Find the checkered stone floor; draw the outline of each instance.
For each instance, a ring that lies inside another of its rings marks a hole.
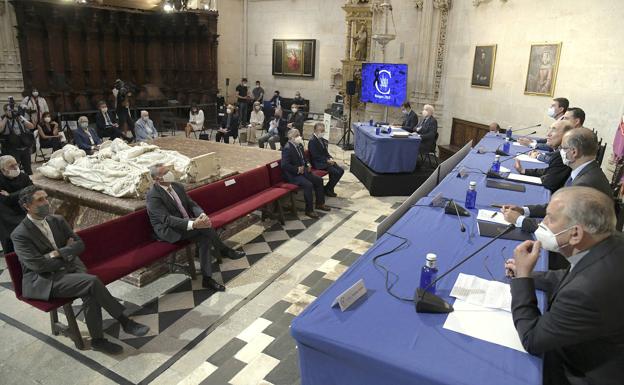
[[[344,273],[361,255],[353,251],[354,248],[369,247],[374,243],[376,233],[370,230],[363,230],[353,241],[337,252],[317,269],[313,271],[305,278],[281,300],[276,303],[237,336],[228,342],[210,357],[184,380],[179,384],[226,385],[291,385],[300,384],[299,361],[296,344],[290,333],[290,325],[292,320]],[[383,216],[376,220],[376,224],[383,220]]]

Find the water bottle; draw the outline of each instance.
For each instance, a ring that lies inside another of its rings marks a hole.
[[[375,132],[378,137],[380,134],[380,127],[376,127]]]
[[[476,203],[477,192],[476,189],[476,183],[475,181],[471,181],[469,185],[469,189],[468,189],[466,194],[465,205],[467,209],[475,209]]]
[[[391,134],[392,128],[393,127],[388,127],[388,134]]]
[[[505,153],[509,153],[510,149],[510,143],[509,141],[505,141],[505,143],[503,145],[503,150]]]
[[[500,156],[496,154],[495,158],[494,162],[493,162],[491,167],[491,171],[495,173],[500,173]]]
[[[426,256],[426,264],[422,267],[421,271],[420,282],[420,288],[423,289],[427,288],[427,292],[434,294],[436,289],[435,284],[431,285],[428,289],[427,286],[437,278],[438,269],[436,265],[437,259],[437,255],[429,252]]]
[[[512,128],[510,125],[506,131],[506,139],[509,141],[511,141],[512,137]]]
[[[371,118],[369,122],[370,126],[374,126],[374,120],[372,119]]]

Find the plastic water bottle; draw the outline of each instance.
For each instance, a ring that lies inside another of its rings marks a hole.
[[[380,134],[380,127],[376,127],[376,128],[375,132],[378,137]]]
[[[512,137],[512,128],[510,125],[506,131],[506,139],[509,141],[511,141]]]
[[[477,194],[476,187],[476,183],[475,181],[471,181],[469,185],[469,187],[466,194],[465,205],[467,209],[475,209],[476,203]]]
[[[388,127],[388,134],[391,134],[392,128],[393,127]]]
[[[510,149],[510,145],[511,145],[509,141],[505,141],[505,143],[504,143],[502,148],[505,153],[509,153]]]
[[[435,294],[435,284],[428,288],[426,287],[437,278],[438,269],[437,268],[437,255],[429,252],[426,256],[426,264],[422,267],[421,271],[420,282],[420,288],[423,289],[427,288],[427,290],[425,291]]]
[[[495,173],[499,173],[500,171],[500,164],[501,166],[500,160],[500,156],[496,154],[495,158],[494,162],[493,162],[491,167],[491,171]]]
[[[369,121],[370,126],[374,126],[374,121],[375,120],[371,119]]]

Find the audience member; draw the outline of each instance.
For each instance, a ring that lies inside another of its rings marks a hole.
[[[229,138],[232,137],[235,139],[238,137],[239,121],[239,116],[236,112],[234,105],[229,104],[226,109],[226,115],[222,118],[220,127],[217,131],[215,141],[219,143],[222,139],[225,143],[229,143]]]
[[[107,106],[106,102],[100,101],[98,104],[98,111],[96,114],[96,129],[98,134],[102,139],[107,137],[111,140],[118,138],[125,138],[122,134],[116,119],[115,114],[110,113]]]
[[[540,177],[543,186],[553,192],[562,187],[568,178],[571,172],[570,168],[563,163],[559,149],[564,134],[573,129],[572,124],[564,120],[556,120],[552,125],[547,137],[547,145],[555,150],[548,156],[548,167],[537,169],[525,169],[522,165],[520,161],[516,159],[514,167],[521,174],[531,176]]]
[[[0,243],[5,254],[13,251],[13,246],[10,237],[11,233],[25,217],[25,213],[19,204],[19,194],[22,189],[32,184],[30,177],[26,174],[20,171],[19,166],[15,158],[9,155],[4,155],[0,157]]]
[[[264,95],[265,91],[264,90],[261,86],[261,84],[259,80],[257,80],[255,84],[255,88],[252,90],[253,100],[254,102],[258,102],[262,104],[264,100]]]
[[[271,106],[275,109],[281,108],[281,98],[280,93],[277,89],[274,93],[273,97],[270,100]]]
[[[88,117],[84,116],[80,116],[78,120],[78,129],[74,131],[74,142],[77,147],[85,151],[87,155],[91,155],[95,152],[99,150],[102,140],[93,129],[89,127]]]
[[[260,148],[264,148],[266,143],[268,142],[271,149],[275,150],[276,148],[275,143],[279,141],[282,136],[282,133],[287,130],[286,125],[286,121],[282,117],[282,109],[277,109],[274,114],[273,119],[269,123],[268,132],[260,137],[258,140],[258,144]]]
[[[12,155],[19,163],[26,174],[32,175],[31,161],[32,147],[34,140],[32,130],[36,127],[23,116],[19,116],[16,111],[11,110],[8,104],[4,106],[4,115],[0,120],[0,130],[2,138],[2,153],[6,155]]]
[[[546,216],[535,234],[538,241],[526,241],[516,247],[513,258],[506,261],[505,268],[511,279],[512,315],[521,343],[528,353],[543,356],[544,384],[620,384],[624,376],[624,324],[620,316],[624,313],[624,301],[619,300],[619,295],[624,289],[622,274],[624,270],[624,236],[615,230],[616,219],[611,198],[594,189],[586,187],[567,187],[556,192],[547,208]],[[543,272],[533,271],[542,249],[560,253],[567,258],[570,266],[566,269]],[[535,289],[549,292],[550,297],[544,310],[539,307]]]
[[[304,112],[300,110],[299,105],[293,104],[291,107],[291,113],[289,114],[287,126],[290,129],[294,128],[298,129],[300,133],[303,133],[303,126],[306,118]]]
[[[295,129],[290,129],[287,135],[288,141],[282,150],[281,168],[285,177],[288,182],[298,185],[303,189],[305,202],[305,214],[309,217],[314,218],[318,218],[318,214],[314,213],[313,196],[313,191],[316,198],[316,209],[324,211],[330,211],[329,207],[325,205],[325,200],[323,183],[322,178],[315,175],[310,172],[310,167],[305,160],[303,142],[299,130]]]
[[[223,243],[212,226],[210,219],[198,205],[190,198],[181,184],[175,182],[175,177],[169,168],[161,164],[157,164],[150,168],[150,174],[155,183],[147,194],[147,210],[152,227],[158,239],[165,242],[174,243],[183,240],[197,242],[202,276],[202,287],[224,292],[226,287],[212,278],[212,260],[211,249],[213,249],[221,256],[233,259],[238,259],[245,256],[244,252],[234,250]]]
[[[329,175],[329,180],[324,189],[325,195],[331,197],[336,197],[337,195],[334,190],[335,187],[343,175],[345,170],[337,164],[331,156],[328,150],[329,145],[328,140],[323,137],[325,130],[325,125],[319,122],[314,125],[314,132],[312,138],[309,140],[308,147],[310,155],[310,163],[315,169],[326,170]]]
[[[130,105],[130,98],[126,97],[117,108],[118,122],[121,131],[125,138],[128,138],[128,132],[131,132],[134,139],[136,137],[134,129],[134,123],[136,120],[136,116],[132,112]]]
[[[64,144],[61,142],[65,142],[65,138],[63,134],[59,129],[59,124],[53,121],[49,112],[45,112],[42,116],[42,119],[37,127],[39,139],[39,143],[41,148],[51,148],[55,151],[62,148]]]
[[[422,155],[430,152],[435,152],[437,128],[437,121],[433,116],[435,111],[433,106],[425,103],[422,113],[423,119],[416,128],[416,132],[421,136],[421,142],[419,151]]]
[[[415,112],[413,111],[409,102],[405,102],[402,106],[402,111],[403,117],[402,128],[406,131],[413,132],[416,127],[418,123],[418,118]]]
[[[136,142],[142,142],[154,139],[158,137],[158,132],[154,125],[153,121],[149,117],[149,112],[145,110],[140,111],[141,118],[136,121],[135,124]]]
[[[194,103],[191,107],[189,114],[189,120],[185,128],[185,133],[187,138],[190,137],[191,132],[197,132],[203,130],[204,120],[204,112],[196,105]]]
[[[301,97],[301,93],[299,91],[295,91],[295,96],[292,103],[293,105],[297,105],[301,110],[306,111],[306,109],[305,100]]]
[[[256,101],[253,105],[253,109],[250,116],[250,121],[247,140],[252,143],[255,142],[256,134],[256,130],[262,130],[265,118],[264,112],[263,111],[261,102]]]
[[[238,111],[239,117],[241,124],[245,125],[247,124],[248,110],[248,105],[250,98],[248,93],[247,80],[246,78],[242,78],[240,84],[236,87],[238,107]]]
[[[92,339],[91,343],[92,349],[111,354],[118,354],[123,350],[122,346],[113,343],[104,338],[102,327],[102,307],[114,318],[118,320],[126,333],[138,336],[146,335],[149,328],[130,319],[124,314],[125,308],[111,295],[106,287],[96,275],[87,274],[85,266],[79,258],[85,247],[83,241],[71,228],[62,216],[50,215],[51,209],[45,191],[35,186],[29,186],[20,191],[19,202],[28,214],[10,235],[23,270],[22,291],[24,298],[46,301],[56,298],[70,298],[81,297],[83,301],[85,319]]]
[[[29,121],[36,127],[42,119],[44,113],[49,111],[48,105],[46,99],[42,96],[40,96],[38,90],[34,87],[31,94],[25,97],[20,105],[24,109],[25,113],[24,117]]]
[[[489,132],[495,133],[499,133],[501,129],[500,125],[496,122],[491,122],[489,126]]]

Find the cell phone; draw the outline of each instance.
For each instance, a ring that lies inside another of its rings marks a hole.
[[[491,207],[496,208],[503,208],[503,205],[502,204],[494,203],[490,205]]]

